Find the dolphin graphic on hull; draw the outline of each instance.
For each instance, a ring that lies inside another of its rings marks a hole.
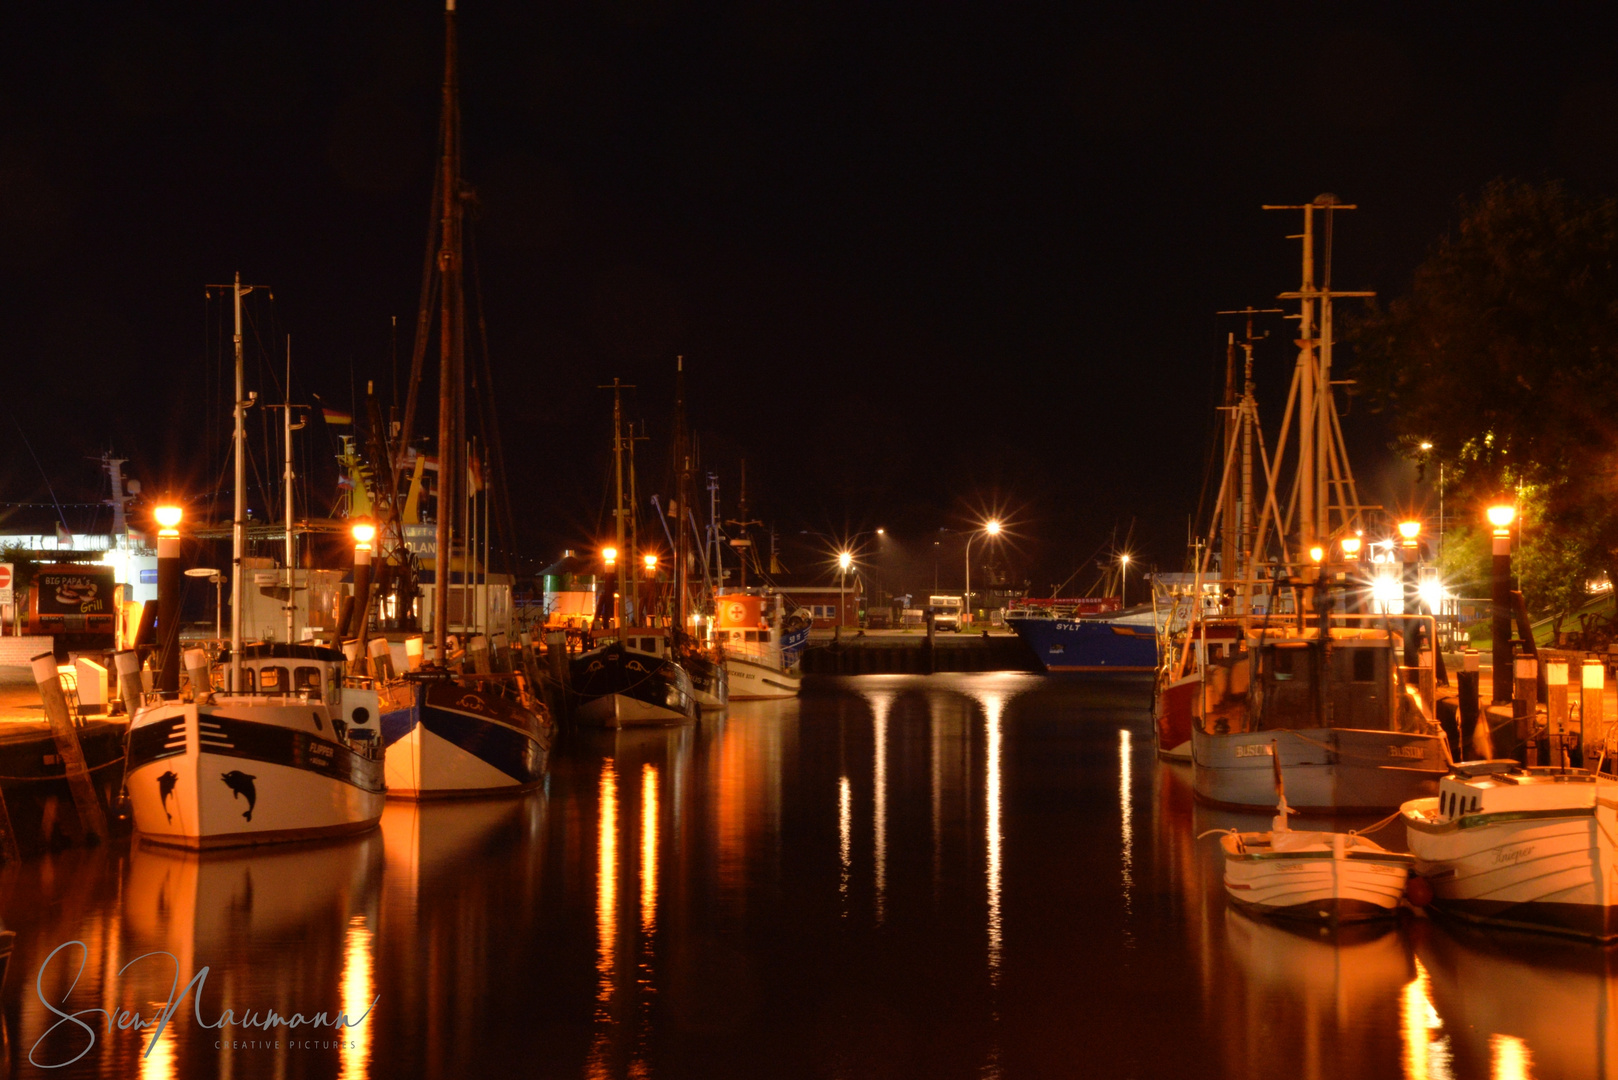
[[[234,797],[244,797],[247,802],[247,809],[242,816],[250,823],[256,803],[256,788],[254,784],[255,776],[236,770],[222,774],[222,780],[232,792]]]

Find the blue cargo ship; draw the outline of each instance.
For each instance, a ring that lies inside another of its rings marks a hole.
[[[1025,601],[1006,613],[1006,622],[1030,647],[1045,671],[1099,674],[1152,674],[1158,667],[1158,646],[1155,619],[1150,605],[1123,611],[1117,610],[1117,599],[1102,599]]]

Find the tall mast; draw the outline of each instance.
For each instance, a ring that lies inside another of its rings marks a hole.
[[[1236,464],[1235,449],[1239,440],[1242,421],[1238,396],[1236,365],[1237,348],[1233,331],[1227,335],[1225,382],[1222,406],[1225,420],[1224,457],[1227,475]],[[1236,498],[1229,498],[1225,502],[1220,528],[1221,555],[1220,578],[1225,581],[1239,580],[1242,574],[1238,561],[1238,527],[1241,508]]]
[[[677,472],[676,497],[673,509],[677,539],[675,556],[675,632],[672,640],[679,641],[679,635],[688,632],[687,560],[688,556],[688,537],[680,517],[688,506],[690,497],[690,462],[687,444],[683,365],[683,356],[677,356],[674,455]]]
[[[445,0],[445,73],[442,91],[442,139],[439,175],[440,216],[438,270],[441,279],[440,312],[439,414],[436,446],[439,462],[436,526],[433,639],[438,663],[447,667],[447,629],[451,578],[453,571],[453,520],[456,508],[458,441],[455,422],[458,403],[457,385],[463,341],[460,298],[461,272],[459,124],[455,0]]]
[[[291,369],[290,333],[286,341],[286,395],[284,409],[284,535],[287,596],[285,603],[286,639],[289,644],[295,641],[295,542],[293,522],[294,508],[294,463],[292,437],[293,429],[290,395]]]
[[[231,690],[241,690],[242,601],[242,581],[245,541],[245,411],[247,404],[245,392],[241,300],[244,293],[239,271],[234,275],[233,290],[234,332],[233,337],[234,361],[234,408],[233,412],[234,494],[232,549]]]
[[[628,463],[629,482],[628,501],[623,515],[628,533],[628,590],[619,590],[632,601],[625,609],[631,625],[650,625],[639,591],[638,584],[641,565],[636,518],[638,503],[636,480],[634,444],[636,440],[632,421],[625,440]]]

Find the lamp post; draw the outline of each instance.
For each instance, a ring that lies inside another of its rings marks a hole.
[[[840,628],[844,623],[846,618],[846,575],[853,562],[853,554],[845,549],[837,555],[837,563],[839,570],[839,595],[838,618],[837,626]]]
[[[1127,607],[1127,570],[1130,560],[1130,554],[1124,553],[1119,556],[1120,566],[1120,608]]]
[[[618,597],[616,564],[618,552],[616,547],[607,546],[602,549],[602,554],[605,565],[608,590],[607,623],[607,629],[616,628],[618,619],[617,604]]]
[[[1492,653],[1493,657],[1492,704],[1506,704],[1512,701],[1512,663],[1510,595],[1511,559],[1511,528],[1515,515],[1515,506],[1503,503],[1488,507],[1486,517],[1492,527],[1492,556],[1491,573],[1492,595]]]
[[[159,526],[158,541],[158,620],[159,666],[157,688],[160,692],[178,694],[180,659],[179,653],[180,569],[180,536],[178,528],[184,513],[179,506],[163,505],[155,509],[154,516]]]
[[[1401,540],[1402,576],[1402,613],[1408,616],[1419,613],[1418,571],[1420,522],[1415,520],[1407,520],[1399,523],[1397,527]],[[1420,646],[1416,638],[1416,624],[1408,619],[1404,621],[1404,665],[1413,669],[1419,662]]]
[[[352,636],[360,640],[360,657],[365,655],[365,639],[368,627],[368,619],[372,548],[376,533],[376,526],[367,519],[356,519],[351,526],[351,533],[354,540],[354,612],[352,618]]]
[[[645,615],[645,621],[647,625],[651,625],[655,586],[655,578],[659,559],[656,553],[648,552],[643,557],[643,564],[646,571],[647,581],[645,602],[641,608]]]
[[[977,533],[973,532],[968,535],[965,547],[965,584],[966,588],[963,600],[965,610],[962,615],[963,627],[970,623],[972,612],[970,578],[970,552],[971,544]],[[981,531],[991,538],[998,535],[1001,530],[1001,523],[996,519],[992,519],[983,526]]]

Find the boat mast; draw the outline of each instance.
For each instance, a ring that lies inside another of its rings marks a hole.
[[[440,212],[438,267],[441,280],[440,311],[439,413],[436,445],[439,459],[436,528],[433,640],[438,665],[447,667],[447,631],[451,576],[453,572],[453,519],[455,514],[456,464],[459,456],[455,420],[462,339],[460,292],[461,264],[458,89],[456,59],[455,0],[445,0],[445,73],[442,91],[442,139],[439,178]]]
[[[293,429],[290,395],[291,369],[290,333],[286,341],[286,393],[284,409],[284,533],[287,594],[285,608],[287,643],[295,642],[295,540],[293,524],[294,506],[294,466],[292,436]]]
[[[233,419],[234,486],[232,548],[231,691],[239,691],[241,687],[242,607],[242,580],[245,540],[245,410],[248,404],[245,393],[241,301],[245,291],[241,284],[239,270],[234,276],[233,293],[234,333],[233,337],[235,388]]]
[[[624,592],[622,585],[625,576],[623,570],[629,557],[625,547],[623,447],[621,397],[621,392],[626,386],[615,376],[613,385],[599,387],[612,390],[614,394],[613,423],[613,448],[615,479],[614,525],[617,557],[612,585],[614,592],[610,611],[609,624],[616,626],[619,621],[619,599]],[[633,568],[631,568],[629,580],[633,581]]]
[[[675,629],[671,639],[677,643],[688,630],[687,562],[688,554],[688,536],[680,518],[690,500],[690,460],[687,442],[684,390],[683,356],[677,356],[677,368],[675,414],[675,463],[677,470],[676,500],[673,509],[677,539],[675,555]]]

